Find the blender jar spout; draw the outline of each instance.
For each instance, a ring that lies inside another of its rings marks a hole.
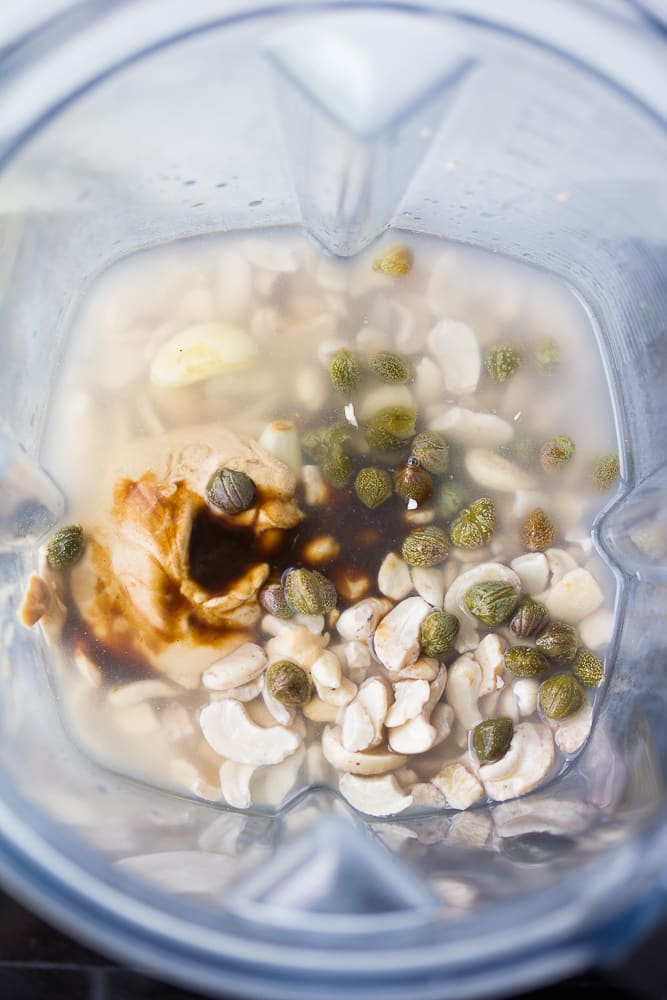
[[[64,510],[64,500],[59,490],[39,465],[20,445],[9,428],[0,422],[0,546],[11,549],[32,548],[60,518]]]
[[[667,553],[667,465],[659,468],[606,513],[597,526],[598,543],[610,562],[629,576],[642,581],[667,582],[667,567],[665,560]]]

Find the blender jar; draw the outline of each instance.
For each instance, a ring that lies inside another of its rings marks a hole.
[[[642,21],[578,4],[408,3],[202,3],[191,9],[173,2],[108,4],[91,2],[73,7],[5,49],[0,71],[0,304],[2,684],[0,716],[0,865],[6,886],[74,934],[160,975],[210,992],[269,997],[439,997],[517,989],[615,956],[664,910],[666,833],[664,639],[667,556],[664,373],[667,363],[665,49]],[[63,498],[40,461],[50,398],[72,317],[94,276],[126,254],[185,236],[297,224],[333,253],[354,254],[388,226],[476,246],[541,267],[574,287],[594,317],[614,403],[623,456],[623,488],[595,524],[595,543],[614,571],[618,585],[615,663],[590,741],[572,768],[554,783],[522,800],[511,816],[494,805],[472,812],[458,836],[450,813],[371,822],[354,815],[328,788],[312,787],[274,813],[232,810],[139,786],[95,766],[65,735],[48,679],[46,646],[16,622],[36,543],[62,513]],[[333,37],[360,52],[364,71],[349,87],[325,43]],[[359,90],[361,79],[381,79],[384,86]]]

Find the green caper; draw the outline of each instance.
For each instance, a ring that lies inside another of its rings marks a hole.
[[[582,705],[584,698],[582,689],[575,678],[571,673],[563,673],[552,677],[541,683],[539,690],[539,704],[546,717],[553,719],[560,719],[573,713]]]
[[[563,665],[572,661],[575,657],[579,642],[576,630],[570,625],[561,621],[553,621],[548,625],[537,635],[536,642],[537,647],[554,663],[558,665]]]
[[[405,562],[412,566],[423,567],[428,567],[437,565],[445,560],[449,551],[449,540],[444,530],[434,525],[427,526],[415,529],[408,534],[402,543],[402,555]]]
[[[374,270],[393,277],[406,275],[411,270],[413,263],[413,257],[412,253],[408,247],[402,244],[394,244],[384,249],[374,258],[373,265]]]
[[[506,717],[500,717],[484,720],[475,727],[472,733],[472,744],[479,761],[483,763],[495,761],[503,757],[509,748],[513,735],[513,724],[511,719]]]
[[[352,474],[352,464],[350,458],[341,446],[333,445],[330,450],[326,460],[323,462],[321,467],[324,478],[331,486],[337,489],[343,489],[350,481]]]
[[[545,605],[528,597],[523,599],[509,625],[511,631],[519,638],[528,638],[536,634],[545,624],[548,618],[548,611]]]
[[[392,485],[389,473],[382,469],[375,467],[365,467],[360,470],[355,479],[354,488],[357,496],[368,509],[375,509],[383,504],[390,496],[392,492]]]
[[[412,501],[419,506],[429,500],[433,492],[433,482],[429,473],[418,465],[413,465],[409,463],[400,467],[394,473],[394,487],[396,494],[406,501]]]
[[[266,585],[259,590],[258,595],[258,600],[263,609],[273,616],[283,619],[287,619],[292,617],[294,612],[289,606],[286,599],[282,585],[274,582]]]
[[[449,447],[442,435],[435,431],[426,431],[418,433],[413,440],[411,450],[412,455],[427,472],[438,475],[442,474],[447,470],[449,459]]]
[[[331,381],[336,391],[343,395],[348,396],[358,389],[361,382],[361,368],[358,360],[345,349],[341,348],[336,352],[329,369]]]
[[[337,594],[334,585],[322,574],[317,571],[303,568],[289,569],[283,576],[282,583],[287,603],[293,611],[308,615],[327,614],[337,605]]]
[[[504,655],[505,666],[509,671],[519,677],[533,677],[548,672],[549,664],[543,653],[531,646],[515,646],[507,650]]]
[[[256,503],[256,488],[252,479],[244,472],[223,467],[217,470],[209,480],[206,489],[206,497],[212,507],[227,514],[235,515],[250,509]]]
[[[404,447],[409,439],[414,436],[415,430],[416,413],[414,409],[401,406],[390,406],[381,410],[373,416],[366,429],[366,440],[371,447],[383,451],[391,451],[398,450]]]
[[[500,626],[509,620],[514,613],[519,603],[519,596],[513,587],[500,581],[487,581],[473,585],[466,593],[464,597],[465,605],[471,613],[485,624],[492,627]]]
[[[83,554],[85,546],[85,541],[82,526],[78,524],[71,524],[58,529],[51,537],[46,548],[46,558],[49,566],[54,569],[62,569],[72,565],[79,561]]]
[[[542,508],[536,508],[527,515],[522,524],[520,533],[522,542],[525,548],[532,552],[544,551],[555,543],[557,536],[556,526],[553,521]]]
[[[288,660],[275,661],[266,671],[265,682],[269,694],[282,704],[291,707],[297,707],[305,705],[310,699],[312,695],[312,685],[308,674],[299,666]]]
[[[578,652],[572,669],[575,676],[584,687],[589,688],[597,688],[601,683],[604,676],[604,666],[602,660],[591,651],[585,648],[581,648]]]
[[[470,549],[481,547],[489,542],[495,530],[496,518],[495,504],[491,498],[482,497],[472,503],[469,508],[464,508],[453,523],[450,532],[453,543],[458,547]]]
[[[426,656],[437,658],[449,650],[452,646],[459,631],[459,622],[456,616],[437,610],[427,615],[421,626],[421,649]]]
[[[500,344],[488,351],[486,357],[486,366],[487,372],[492,379],[498,382],[505,382],[514,376],[521,367],[522,357],[521,352],[511,344]]]
[[[610,488],[619,476],[620,468],[620,463],[618,453],[609,453],[596,460],[593,464],[591,471],[591,476],[593,485],[597,490],[604,491]]]
[[[302,436],[302,446],[305,452],[318,464],[324,464],[328,459],[332,450],[343,446],[350,438],[352,433],[349,424],[342,422],[309,430]]]
[[[516,435],[511,448],[511,453],[518,463],[524,467],[531,466],[536,462],[539,454],[540,446],[539,439],[534,435],[527,433],[522,433]]]
[[[575,449],[574,443],[570,437],[563,435],[557,435],[547,440],[540,449],[539,457],[542,468],[547,472],[551,472],[561,468],[570,461],[574,453]]]
[[[560,349],[558,343],[552,338],[549,337],[545,338],[541,338],[535,345],[533,349],[533,358],[536,367],[541,374],[550,375],[554,373],[558,368],[560,364]]]
[[[410,369],[407,363],[398,355],[388,352],[380,352],[369,360],[369,367],[374,374],[383,381],[392,384],[404,384],[410,379]]]
[[[439,515],[444,519],[448,520],[454,516],[464,505],[466,501],[466,495],[462,489],[458,486],[453,484],[445,485],[439,490],[436,502]]]

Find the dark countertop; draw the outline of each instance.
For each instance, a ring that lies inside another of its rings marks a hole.
[[[131,969],[119,966],[61,934],[5,895],[0,893],[0,997],[4,1000],[191,1000],[199,995],[158,982]],[[566,992],[569,1000],[592,1000],[601,996],[606,1000],[662,1000],[667,997],[667,961],[666,957],[667,927],[654,933],[634,956],[611,975],[592,971],[542,989],[522,994],[523,1000],[560,1000]]]

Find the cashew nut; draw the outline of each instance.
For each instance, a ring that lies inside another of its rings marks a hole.
[[[476,389],[481,371],[481,356],[476,334],[467,324],[459,321],[445,319],[439,321],[431,330],[428,336],[428,348],[441,367],[447,395],[467,395]]]
[[[322,749],[325,759],[340,771],[344,771],[357,775],[376,775],[394,771],[403,766],[407,761],[407,757],[382,748],[378,748],[362,752],[350,752],[344,748],[335,730],[331,727],[325,727],[322,736]]]
[[[412,591],[413,585],[408,565],[395,553],[390,552],[384,559],[379,569],[378,576],[378,588],[382,594],[395,601],[401,601]]]
[[[449,439],[459,444],[495,447],[507,443],[512,440],[514,433],[512,425],[493,414],[474,411],[461,407],[448,407],[429,421],[430,429],[440,431]]]
[[[336,624],[337,630],[344,640],[367,640],[374,632],[382,616],[388,612],[392,606],[390,601],[373,598],[368,598],[345,610],[341,615]]]
[[[413,567],[411,571],[412,583],[417,594],[434,607],[441,608],[443,604],[445,588],[443,570],[437,567]]]
[[[552,586],[559,582],[566,574],[578,567],[578,563],[570,553],[561,548],[551,548],[546,550],[545,556],[550,570],[550,582]]]
[[[555,743],[563,753],[570,754],[574,753],[581,748],[589,735],[591,730],[593,716],[592,707],[586,700],[576,712],[559,720],[557,725],[553,726]]]
[[[410,597],[396,605],[380,622],[376,630],[374,638],[375,654],[389,672],[395,672],[417,660],[420,652],[420,640],[421,624],[432,608],[420,597]]]
[[[395,674],[397,680],[410,680],[414,679],[425,680],[429,682],[433,681],[437,677],[439,670],[439,664],[436,659],[422,656],[412,664],[406,666]]]
[[[256,765],[250,764],[243,764],[228,760],[223,762],[219,769],[220,787],[223,799],[232,807],[242,809],[249,808],[252,803],[252,799],[250,791],[250,781],[256,770]]]
[[[379,745],[382,741],[382,733],[389,702],[389,692],[386,683],[378,677],[372,677],[363,683],[353,701],[347,706],[343,715],[341,741],[344,748],[350,751],[362,751]]]
[[[390,730],[389,739],[389,747],[396,752],[408,755],[422,753],[428,750],[434,745],[437,735],[437,730],[430,723],[423,713],[414,718]]]
[[[445,798],[447,805],[453,808],[461,810],[467,809],[484,794],[484,789],[477,779],[463,764],[456,762],[446,766],[431,779],[431,783],[440,791]]]
[[[392,775],[384,775],[380,777],[361,777],[348,773],[341,776],[339,783],[340,792],[353,807],[366,814],[376,816],[383,816],[394,815],[407,809],[413,802],[412,795],[404,793]]]
[[[535,481],[532,475],[517,465],[510,462],[495,452],[479,448],[474,448],[467,451],[465,458],[465,467],[470,477],[483,488],[503,492],[514,492],[520,489],[530,490],[534,487]]]
[[[406,680],[397,682],[393,685],[394,693],[394,702],[389,709],[384,724],[389,728],[401,726],[406,722],[417,717],[421,712],[430,696],[430,685],[427,680]]]
[[[552,617],[574,624],[587,617],[599,608],[603,601],[603,595],[597,582],[588,570],[581,568],[577,568],[565,574],[545,595],[544,601]]]
[[[541,723],[522,722],[516,727],[509,749],[499,761],[483,765],[479,770],[479,776],[489,797],[497,801],[504,801],[533,790],[546,776],[554,763],[554,742],[549,728]]]
[[[243,704],[233,700],[224,699],[205,706],[200,713],[200,724],[204,737],[209,745],[221,756],[238,763],[259,765],[279,763],[296,750],[301,743],[302,737],[293,729],[282,726],[261,727],[251,720]]]
[[[474,658],[481,667],[481,682],[479,692],[480,698],[504,686],[503,672],[504,668],[504,653],[507,648],[507,644],[503,638],[495,633],[489,633],[482,640],[473,654]]]
[[[253,680],[262,673],[267,662],[267,658],[262,647],[252,643],[245,643],[232,652],[218,660],[202,673],[202,682],[206,688],[222,691],[242,686]]]
[[[482,720],[478,707],[478,698],[482,675],[480,666],[471,656],[464,654],[457,659],[448,669],[446,700],[453,709],[456,721],[456,739],[460,746],[467,746],[467,733]]]
[[[513,692],[519,712],[522,717],[527,717],[533,715],[537,709],[537,705],[539,689],[539,682],[532,678],[523,678],[517,680],[513,686]]]
[[[549,574],[549,566],[546,557],[543,553],[536,552],[522,555],[512,560],[510,566],[519,576],[523,592],[529,595],[541,593],[547,586]],[[530,509],[534,509],[534,504]]]

